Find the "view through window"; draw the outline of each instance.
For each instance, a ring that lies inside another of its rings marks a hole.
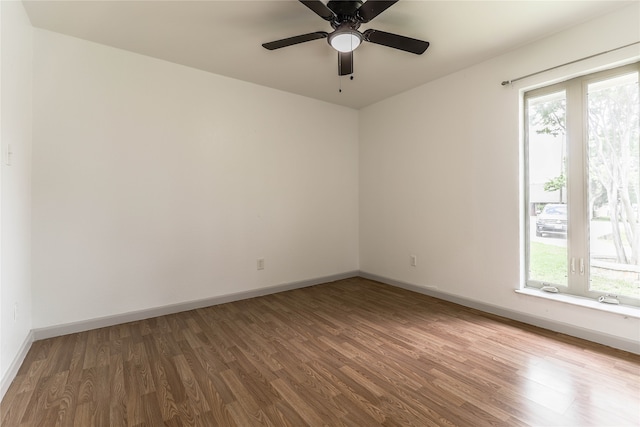
[[[526,225],[526,285],[535,287],[550,286],[560,291],[593,298],[605,295],[615,296],[621,302],[636,305],[640,304],[640,228],[638,207],[640,192],[640,95],[638,83],[640,64],[636,64],[575,79],[525,94],[525,127]]]

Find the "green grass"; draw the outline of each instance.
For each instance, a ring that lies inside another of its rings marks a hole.
[[[530,251],[530,270],[529,279],[556,285],[567,285],[568,262],[566,248],[537,242],[531,242]],[[638,280],[627,279],[618,277],[615,271],[607,275],[606,270],[598,269],[598,274],[591,276],[591,290],[619,295],[623,295],[640,298],[640,285]]]
[[[638,280],[628,280],[612,277],[604,277],[601,275],[591,275],[591,289],[595,291],[605,292],[610,294],[630,296],[636,298],[640,298],[640,286]]]
[[[530,271],[529,278],[533,280],[558,285],[567,285],[567,274],[568,270],[567,259],[567,252],[566,248],[537,242],[531,242],[530,251]]]

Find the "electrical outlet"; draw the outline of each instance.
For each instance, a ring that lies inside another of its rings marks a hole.
[[[417,256],[415,255],[411,255],[410,258],[410,265],[414,267],[418,266],[417,265]]]
[[[263,270],[265,267],[265,262],[264,258],[260,258],[258,259],[257,260],[257,270]]]

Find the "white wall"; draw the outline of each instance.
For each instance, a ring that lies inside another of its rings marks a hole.
[[[358,111],[336,106],[42,30],[35,30],[33,182],[33,263],[34,329],[60,325],[354,271],[358,270]],[[256,270],[256,259],[265,258],[265,270]]]
[[[32,38],[33,30],[20,2],[1,1],[1,72],[0,87],[1,99],[0,132],[2,156],[0,199],[1,218],[0,225],[1,260],[0,267],[0,397],[4,392],[12,376],[9,371],[16,371],[28,343],[31,329],[31,288],[30,277],[31,207],[30,192],[32,120]],[[10,166],[5,164],[8,144],[13,152]],[[17,305],[17,317],[14,321],[14,309]]]
[[[520,286],[520,172],[519,113],[520,89],[599,67],[607,63],[640,54],[637,46],[519,82],[512,87],[501,87],[501,81],[528,74],[637,41],[640,27],[640,9],[635,5],[456,73],[364,109],[360,114],[360,269],[369,274],[492,306],[611,336],[634,343],[640,343],[640,320],[514,293]],[[417,254],[418,266],[411,267],[409,261],[410,254]]]

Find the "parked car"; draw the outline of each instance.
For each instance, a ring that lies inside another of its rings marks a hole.
[[[545,234],[560,234],[566,236],[567,230],[567,204],[547,204],[536,218],[536,236],[542,236]]]

